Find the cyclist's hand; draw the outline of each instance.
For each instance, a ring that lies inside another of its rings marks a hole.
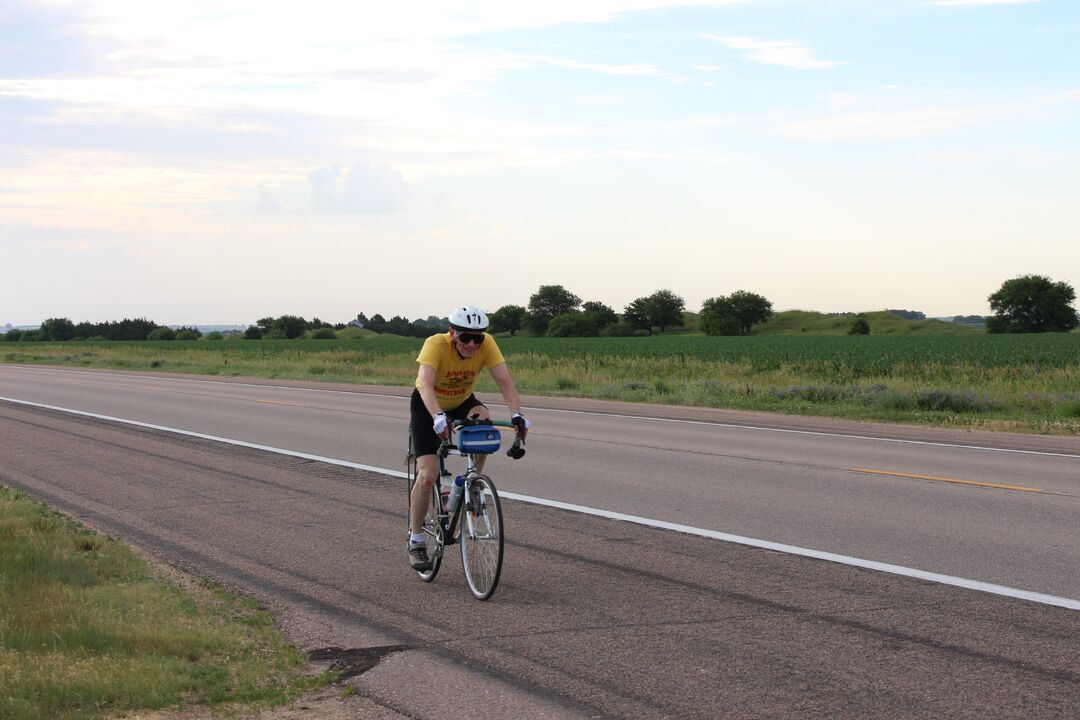
[[[514,412],[511,416],[511,422],[515,427],[519,435],[523,437],[527,434],[527,432],[531,427],[531,422],[519,412]]]
[[[447,417],[444,412],[439,412],[433,416],[433,429],[437,436],[444,439],[448,437],[448,426]]]
[[[521,459],[525,454],[524,441],[531,424],[520,412],[514,412],[511,416],[511,423],[515,426],[517,437],[512,446],[505,454],[514,459]]]

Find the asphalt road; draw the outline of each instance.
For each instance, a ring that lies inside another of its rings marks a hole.
[[[274,609],[295,642],[353,662],[361,694],[417,718],[455,712],[470,717],[1075,717],[1080,694],[1080,611],[518,502],[506,502],[507,552],[503,579],[493,601],[481,604],[469,596],[455,557],[432,585],[421,584],[407,566],[403,549],[404,481],[390,476],[0,401],[0,483],[28,491],[165,559],[255,595]],[[1075,539],[1080,460],[1075,439],[1018,438],[775,418],[705,411],[639,408],[645,414],[668,414],[682,421],[622,417],[608,405],[529,400],[535,427],[524,462],[495,457],[490,468],[501,489],[886,562],[1070,598],[1080,598]],[[392,392],[340,392],[0,366],[0,395],[255,442],[382,467],[400,468],[404,401]]]

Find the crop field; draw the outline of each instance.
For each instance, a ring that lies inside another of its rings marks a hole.
[[[850,417],[860,419],[1073,434],[1080,434],[1080,334],[1000,335],[969,333],[962,335],[912,335],[844,336],[784,335],[737,337],[686,335],[621,338],[498,338],[519,388],[524,394],[570,396]],[[415,361],[422,339],[377,336],[350,340],[247,341],[18,343],[0,346],[0,362],[34,363],[408,386],[415,379]],[[483,392],[497,389],[486,375],[477,387]]]
[[[1026,365],[1060,368],[1080,364],[1080,335],[1056,333],[1035,335],[991,335],[987,334],[955,335],[808,336],[784,335],[737,337],[671,336],[620,338],[505,338],[498,341],[505,354],[527,352],[554,357],[608,356],[648,358],[683,357],[721,363],[745,363],[757,370],[774,370],[787,365],[830,373],[839,370],[859,374],[886,374],[896,368],[935,365],[971,365],[987,368]]]

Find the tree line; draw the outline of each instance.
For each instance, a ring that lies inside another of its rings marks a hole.
[[[491,331],[513,335],[523,331],[537,336],[566,337],[650,335],[684,325],[685,299],[668,289],[661,289],[632,301],[619,313],[601,301],[585,301],[561,285],[543,285],[530,297],[528,306],[508,305],[499,308],[490,314]],[[710,335],[747,335],[752,325],[767,321],[773,314],[772,303],[761,295],[741,290],[728,295],[710,298],[703,303],[699,318],[699,329]]]
[[[490,331],[515,335],[522,331],[536,336],[565,337],[649,335],[685,325],[685,300],[671,290],[661,289],[632,301],[619,313],[601,301],[585,301],[561,285],[542,285],[529,299],[528,306],[505,305],[490,313]],[[1076,296],[1071,285],[1039,275],[1025,275],[1005,281],[988,299],[994,315],[985,318],[989,333],[1067,332],[1080,325],[1080,318],[1072,305]],[[196,327],[169,328],[143,318],[98,323],[82,322],[77,324],[66,318],[49,318],[36,330],[11,329],[0,338],[7,341],[132,340],[194,340],[203,336]],[[758,294],[740,289],[730,294],[705,299],[699,312],[699,329],[707,335],[748,335],[753,325],[769,321],[773,314],[772,302]],[[244,332],[245,339],[290,339],[304,336],[331,339],[348,326],[344,323],[330,324],[316,317],[309,321],[298,315],[265,316]],[[434,316],[411,321],[399,315],[386,320],[381,314],[358,314],[353,324],[378,332],[423,338],[447,329],[447,318]],[[851,334],[870,334],[869,324],[860,316],[853,319]],[[926,318],[922,312],[903,310],[889,311],[914,320]],[[209,339],[221,339],[222,333],[208,333]]]
[[[184,326],[175,329],[160,325],[144,318],[126,319],[96,323],[86,322],[74,323],[68,318],[48,318],[35,330],[11,329],[2,338],[7,341],[58,341],[81,340],[113,340],[126,341],[154,339],[197,339],[203,335],[197,328]]]

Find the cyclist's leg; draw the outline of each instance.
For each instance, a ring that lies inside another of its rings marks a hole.
[[[423,404],[418,392],[414,391],[411,403],[410,422],[410,437],[416,462],[416,476],[410,492],[409,523],[409,557],[415,570],[431,570],[431,564],[426,556],[426,548],[418,556],[416,548],[426,546],[427,540],[421,542],[419,536],[423,534],[424,523],[432,498],[432,490],[438,475],[438,459],[436,453],[440,441],[433,431],[430,416]]]
[[[438,471],[438,459],[436,455],[440,442],[432,427],[431,417],[423,403],[418,391],[414,389],[410,402],[410,436],[413,453],[416,457],[417,472],[410,499],[410,529],[414,534],[419,532],[430,501],[432,487],[437,479]]]
[[[431,490],[438,476],[438,460],[436,455],[430,454],[417,457],[417,474],[410,498],[410,530],[415,533],[421,528],[431,499]]]

